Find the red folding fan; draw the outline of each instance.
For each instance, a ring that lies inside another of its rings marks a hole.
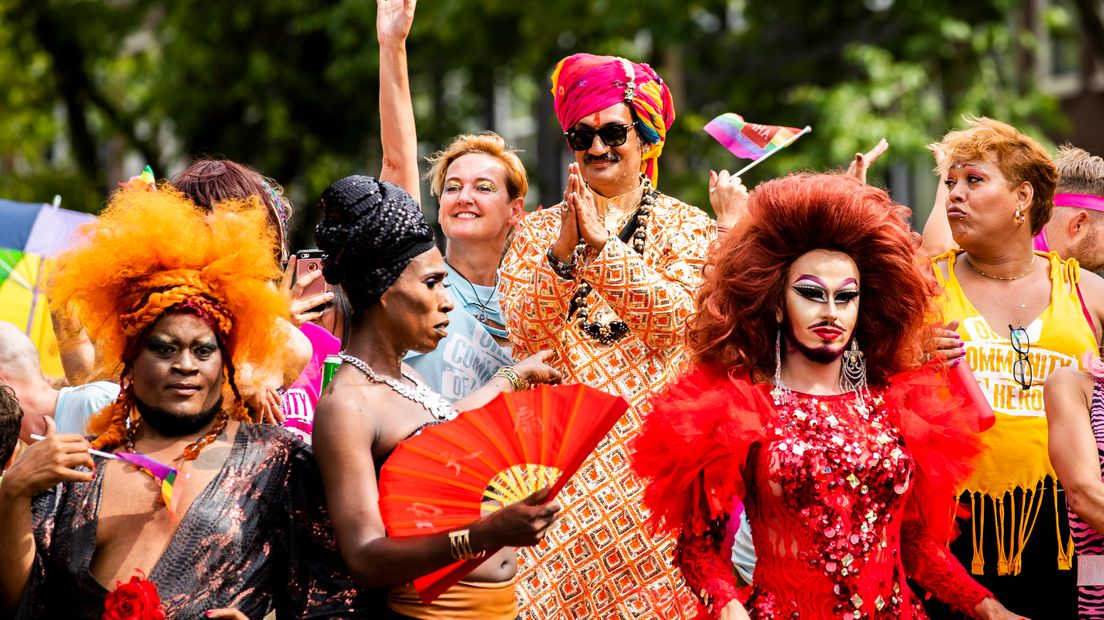
[[[629,406],[623,399],[583,385],[541,386],[531,390],[501,394],[482,408],[465,412],[451,422],[427,428],[419,435],[401,443],[387,459],[380,474],[380,510],[389,535],[399,537],[423,535],[458,529],[550,485],[549,501],[555,496]],[[414,585],[426,605],[482,563],[482,559],[456,563],[414,581]]]

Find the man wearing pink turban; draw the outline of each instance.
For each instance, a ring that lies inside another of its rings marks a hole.
[[[554,107],[576,161],[570,166],[564,203],[528,215],[519,226],[500,270],[500,297],[516,358],[550,348],[566,383],[583,383],[624,397],[632,406],[558,497],[566,508],[541,545],[522,550],[518,592],[523,618],[676,618],[693,616],[697,604],[672,565],[673,539],[649,535],[642,500],[643,486],[631,471],[628,456],[650,393],[677,376],[685,360],[683,339],[708,246],[717,234],[716,225],[702,211],[655,190],[659,157],[675,113],[669,88],[649,66],[614,57],[577,54],[560,61],[552,75]]]

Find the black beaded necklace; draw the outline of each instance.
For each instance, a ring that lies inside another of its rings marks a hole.
[[[582,281],[574,294],[568,314],[569,321],[574,318],[578,327],[586,336],[605,345],[613,344],[629,334],[629,328],[624,321],[616,319],[604,324],[598,321],[588,321],[589,315],[587,300],[592,288],[586,281]],[[647,228],[656,199],[659,195],[658,191],[652,188],[650,180],[645,177],[640,205],[619,233],[618,238],[625,243],[631,242],[633,250],[643,256],[645,244]]]

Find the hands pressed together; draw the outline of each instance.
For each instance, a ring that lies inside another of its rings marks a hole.
[[[560,233],[552,248],[552,255],[561,262],[570,264],[575,249],[581,241],[598,252],[602,250],[610,235],[598,213],[594,198],[584,181],[578,163],[571,163],[568,169],[568,182],[561,211]]]

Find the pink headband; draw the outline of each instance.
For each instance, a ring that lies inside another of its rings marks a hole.
[[[1060,193],[1055,195],[1054,202],[1055,206],[1082,208],[1095,211],[1104,211],[1104,197],[1086,194]]]

